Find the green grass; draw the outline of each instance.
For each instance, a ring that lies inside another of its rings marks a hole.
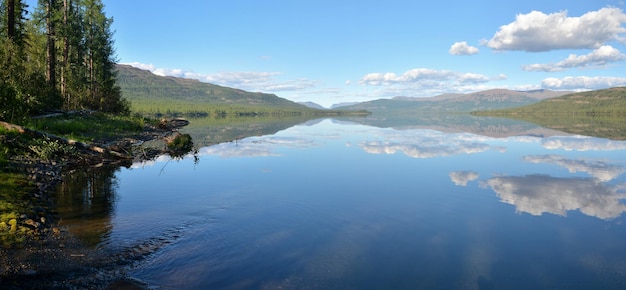
[[[90,115],[71,115],[47,118],[43,119],[34,119],[27,122],[26,126],[35,130],[43,131],[49,133],[84,142],[91,142],[104,139],[116,138],[121,136],[134,134],[142,131],[147,120],[142,117],[136,116],[118,116],[99,113],[95,113]]]
[[[165,116],[210,116],[233,115],[273,115],[277,116],[290,115],[294,115],[313,114],[317,110],[302,108],[274,107],[258,105],[236,104],[219,104],[204,102],[185,101],[161,99],[136,99],[132,101],[131,110],[135,113],[144,115]]]

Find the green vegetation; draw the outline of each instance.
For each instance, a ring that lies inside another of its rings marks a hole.
[[[29,232],[29,228],[19,225],[18,220],[21,214],[27,210],[27,204],[28,190],[32,190],[32,187],[29,183],[22,175],[4,172],[0,174],[0,243],[2,247],[10,247],[23,241]]]
[[[193,143],[192,138],[190,134],[182,134],[176,135],[173,140],[167,144],[167,148],[170,155],[175,158],[180,158],[184,156],[193,150]]]
[[[263,115],[293,115],[308,114],[313,115],[318,111],[311,109],[281,107],[275,107],[259,105],[237,104],[219,104],[206,102],[182,101],[164,99],[160,100],[147,100],[132,100],[132,111],[144,115],[161,117],[160,116],[178,117],[182,116],[189,117],[222,116],[231,115],[248,116]]]
[[[32,119],[27,122],[27,126],[33,129],[43,131],[70,139],[85,142],[91,142],[122,137],[128,135],[136,134],[142,131],[146,122],[154,122],[139,116],[123,116],[100,113],[86,114],[75,114],[52,117],[41,119]]]
[[[24,175],[16,173],[14,168],[11,165],[11,157],[18,153],[22,154],[27,151],[27,146],[30,146],[28,139],[15,132],[10,131],[0,128],[0,230],[0,245],[4,247],[10,247],[23,241],[26,237],[29,229],[17,223],[20,214],[28,211],[28,197],[30,192],[34,189]],[[17,143],[22,146],[13,146],[8,144]]]
[[[482,116],[495,116],[516,119],[534,123],[545,127],[576,134],[621,140],[626,140],[626,87],[618,87],[608,89],[570,94],[560,97],[545,100],[538,103],[522,107],[502,110],[472,112],[472,114]]]
[[[31,200],[36,187],[32,185],[28,176],[24,174],[31,165],[38,166],[38,162],[53,163],[58,163],[69,158],[74,159],[79,153],[73,145],[45,138],[37,138],[14,131],[9,131],[0,125],[0,245],[6,247],[14,246],[25,240],[33,231],[27,225],[21,215],[37,216],[37,213],[33,213],[33,204],[37,200]],[[108,114],[99,113],[95,114],[78,114],[42,119],[29,120],[28,126],[37,130],[41,130],[61,136],[82,141],[105,140],[109,138],[117,138],[121,136],[135,134],[141,131],[145,122],[144,118],[127,116],[123,117]]]
[[[38,1],[33,13],[27,14],[27,6],[23,0],[0,0],[0,120],[19,123],[30,115],[47,110],[62,109],[68,110],[81,109],[90,109],[113,113],[128,113],[131,105],[121,97],[121,91],[116,82],[114,53],[111,28],[112,19],[104,16],[104,6],[101,0]]]
[[[164,77],[155,75],[148,71],[125,65],[117,65],[118,82],[125,97],[132,101],[132,111],[140,114],[153,116],[220,117],[231,115],[242,116],[298,116],[302,115],[311,116],[327,116],[369,114],[363,111],[359,112],[331,110],[320,110],[309,108],[303,105],[284,99],[272,94],[256,93],[205,83],[195,80],[172,77]]]
[[[530,115],[537,115],[582,116],[619,116],[626,115],[626,87],[618,87],[608,89],[577,93],[570,94],[542,101],[531,105],[520,107],[501,110],[487,111],[478,111],[473,114],[480,115],[503,116]]]

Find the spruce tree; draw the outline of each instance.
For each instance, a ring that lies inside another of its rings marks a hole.
[[[114,112],[129,113],[129,104],[121,95],[121,89],[117,86],[116,81],[114,50],[114,44],[111,30],[112,18],[107,18],[104,13],[104,6],[101,0],[85,0],[84,3],[85,8],[84,21],[86,45],[86,64],[89,75],[89,95],[87,99],[87,104],[96,109],[107,112]]]
[[[22,0],[0,0],[0,45],[0,119],[21,118],[41,110],[61,108],[70,110],[79,109],[90,109],[113,113],[129,113],[130,105],[121,95],[121,90],[116,83],[116,77],[113,35],[111,31],[112,18],[108,18],[104,12],[104,6],[101,0],[39,0],[33,16],[27,21],[26,16],[26,7]]]

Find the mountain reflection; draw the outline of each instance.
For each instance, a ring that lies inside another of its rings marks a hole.
[[[554,164],[566,168],[570,173],[583,172],[587,173],[601,181],[606,182],[614,179],[626,171],[626,169],[622,166],[608,164],[603,161],[580,160],[570,159],[562,156],[552,155],[542,155],[540,156],[527,156],[523,157],[524,161],[535,163],[543,163]]]
[[[578,210],[584,214],[606,220],[618,217],[626,210],[626,205],[622,204],[620,200],[626,198],[626,194],[618,192],[623,188],[612,187],[603,183],[596,179],[586,178],[560,178],[543,175],[527,175],[523,176],[495,177],[486,181],[486,185],[494,190],[502,201],[515,206],[518,212],[525,212],[537,216],[547,213],[566,216],[567,211]]]
[[[471,181],[476,180],[479,176],[479,174],[475,172],[469,171],[454,171],[456,172],[451,172],[449,175],[452,181],[458,186],[467,186],[467,183]]]

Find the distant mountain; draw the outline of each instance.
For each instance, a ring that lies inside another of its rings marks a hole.
[[[344,102],[340,103],[331,105],[330,109],[336,109],[344,107],[355,105],[360,103],[358,102]]]
[[[298,104],[303,105],[309,108],[321,110],[325,110],[328,109],[316,103],[312,102],[298,102]]]
[[[422,112],[469,112],[483,110],[490,110],[517,107],[535,103],[541,100],[561,96],[572,92],[543,90],[525,91],[515,91],[503,89],[495,89],[468,94],[445,94],[427,98],[400,97],[396,97],[392,99],[381,99],[343,107],[344,110],[365,110],[375,113],[384,113],[407,114]]]
[[[576,93],[568,94],[563,96],[547,99],[537,103],[521,107],[499,110],[474,112],[475,115],[513,118],[538,124],[544,127],[575,134],[619,140],[626,140],[626,123],[624,119],[626,112],[626,87],[617,87],[607,89]]]
[[[597,114],[611,114],[613,113],[626,114],[626,87],[615,87],[613,88],[576,93],[572,93],[557,97],[544,100],[540,102],[522,107],[508,109],[498,112],[498,115],[503,114],[512,114],[516,115],[523,114],[577,114],[577,113],[590,115]]]
[[[293,109],[300,109],[309,110],[309,108],[278,96],[271,94],[252,92],[201,82],[197,80],[165,76],[159,76],[147,71],[127,65],[117,65],[117,76],[118,84],[121,88],[124,97],[135,103],[174,102],[181,103],[208,103],[226,105],[237,105],[268,106]]]

